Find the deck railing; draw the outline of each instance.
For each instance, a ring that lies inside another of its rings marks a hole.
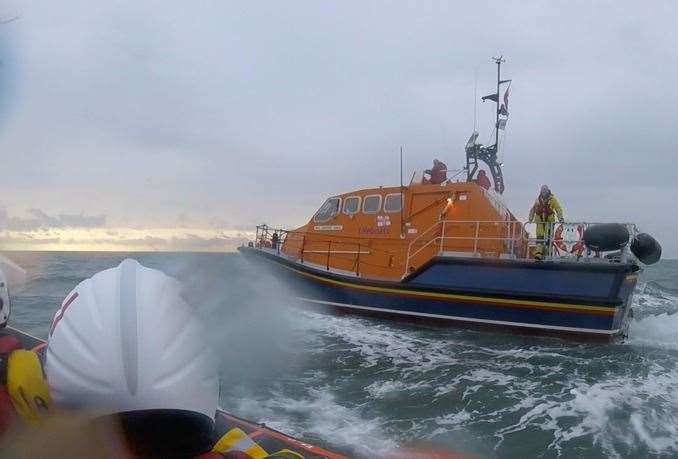
[[[310,255],[314,265],[360,276],[364,266],[375,269],[374,260],[365,260],[366,256],[381,252],[389,256],[389,269],[395,256],[402,259],[404,268],[403,278],[432,258],[439,255],[449,255],[511,259],[534,259],[537,252],[543,260],[591,261],[612,262],[624,260],[631,256],[628,245],[613,253],[600,253],[587,248],[583,241],[583,234],[587,227],[599,223],[583,222],[548,222],[543,224],[513,221],[442,220],[435,223],[409,242],[407,250],[396,254],[350,238],[345,240],[310,237],[304,232],[272,228],[266,225],[257,226],[254,246],[281,253],[281,249],[285,244],[285,256],[301,263],[309,263],[305,258]],[[638,232],[634,224],[625,223],[632,240]],[[537,231],[540,224],[543,228],[543,236],[537,237]],[[388,268],[381,265],[377,268]]]
[[[307,255],[316,256],[313,265],[322,266],[328,271],[332,269],[357,276],[361,275],[362,269],[365,265],[372,266],[370,262],[364,260],[363,256],[382,251],[352,239],[344,240],[309,237],[306,232],[285,230],[280,228],[273,228],[266,225],[258,225],[254,245],[256,248],[274,250],[277,254],[281,254],[281,247],[285,247],[285,256],[303,264],[312,263],[305,259]],[[278,234],[277,238],[273,238],[273,234]],[[343,268],[335,266],[343,264]]]
[[[628,245],[613,254],[596,252],[585,246],[583,239],[584,232],[589,226],[600,223],[584,222],[551,222],[541,223],[510,221],[473,221],[445,220],[435,223],[412,241],[408,246],[403,277],[434,256],[448,252],[466,256],[493,256],[499,258],[524,259],[534,259],[537,252],[542,260],[550,260],[587,261],[593,259],[611,262],[619,261],[631,256]],[[629,232],[631,241],[638,232],[636,226],[630,223],[623,223]],[[460,227],[466,227],[466,232],[454,231]],[[542,236],[537,236],[537,229],[543,231]]]

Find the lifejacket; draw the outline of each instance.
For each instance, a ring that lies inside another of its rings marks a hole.
[[[477,184],[487,190],[489,190],[491,186],[491,183],[489,179],[486,175],[478,175],[478,176],[476,180]]]
[[[535,213],[543,219],[554,215],[555,211],[550,204],[550,200],[551,196],[550,194],[545,198],[539,195],[536,205]]]

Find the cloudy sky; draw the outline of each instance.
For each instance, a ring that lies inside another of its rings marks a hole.
[[[291,226],[303,223],[328,196],[355,188],[398,183],[398,147],[404,144],[407,170],[424,169],[438,156],[454,170],[463,164],[463,147],[473,128],[475,74],[479,96],[491,93],[496,71],[489,58],[501,52],[507,57],[505,76],[513,79],[510,116],[503,156],[507,186],[506,200],[517,215],[525,216],[540,184],[549,183],[572,220],[634,221],[661,240],[668,256],[678,257],[677,215],[678,181],[676,127],[678,123],[678,39],[676,2],[479,2],[385,1],[297,2],[163,1],[57,2],[6,0],[0,3],[0,18],[21,17],[0,28],[0,243],[3,248],[197,250],[231,249],[258,222]],[[481,141],[491,135],[491,106],[478,104]]]

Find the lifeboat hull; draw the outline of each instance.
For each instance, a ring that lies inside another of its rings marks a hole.
[[[631,298],[637,279],[637,266],[632,264],[545,262],[472,258],[436,257],[400,281],[369,280],[353,275],[340,273],[291,260],[270,250],[242,246],[239,251],[248,258],[270,267],[274,273],[292,287],[296,303],[344,313],[385,316],[393,318],[430,322],[439,325],[469,328],[497,328],[520,333],[554,335],[579,339],[608,341],[625,335],[628,326]]]

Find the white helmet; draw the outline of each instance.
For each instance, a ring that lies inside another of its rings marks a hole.
[[[15,292],[20,290],[24,286],[26,279],[26,274],[24,270],[9,259],[0,254],[0,329],[4,328],[7,324],[11,312],[10,295],[10,289]]]
[[[129,415],[136,430],[143,425],[150,431],[159,427],[156,421],[183,413],[202,426],[212,427],[217,408],[219,391],[217,367],[206,338],[207,334],[194,309],[180,297],[180,283],[160,271],[144,267],[135,260],[126,259],[117,267],[100,272],[80,283],[66,298],[54,317],[49,333],[45,367],[46,376],[55,407],[73,408],[92,418],[110,415]],[[140,414],[155,416],[154,422],[140,418]],[[178,422],[170,422],[175,430]]]
[[[6,326],[9,319],[11,309],[8,284],[4,274],[2,270],[0,270],[0,330]]]

